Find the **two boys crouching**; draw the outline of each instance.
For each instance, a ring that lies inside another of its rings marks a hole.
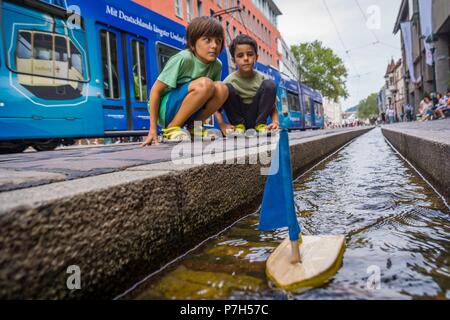
[[[151,90],[149,102],[150,122],[150,129],[149,134],[142,146],[158,144],[157,125],[161,126],[164,140],[170,142],[190,139],[192,135],[206,137],[209,130],[194,127],[194,123],[203,123],[210,117],[214,115],[223,134],[226,135],[234,133],[242,134],[248,129],[254,129],[259,132],[279,129],[279,119],[277,110],[275,106],[276,92],[276,84],[271,80],[266,80],[262,74],[253,70],[258,57],[256,42],[251,37],[244,35],[237,36],[230,45],[230,53],[238,69],[221,82],[222,64],[218,57],[224,46],[224,30],[219,21],[210,17],[200,17],[193,20],[187,28],[187,48],[171,57],[158,77]],[[230,123],[226,123],[221,112],[223,109]],[[271,125],[267,126],[267,120],[270,115],[272,121]],[[185,125],[188,131],[184,130]]]

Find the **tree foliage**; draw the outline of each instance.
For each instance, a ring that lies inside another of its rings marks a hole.
[[[348,72],[342,59],[334,53],[332,49],[323,46],[321,41],[316,41],[309,43],[303,43],[290,47],[299,65],[298,72],[299,76],[298,80],[315,89],[321,91],[322,95],[330,99],[335,100],[339,98],[348,98],[348,93],[346,83]]]
[[[360,119],[367,119],[371,118],[376,117],[378,116],[377,95],[377,93],[374,93],[370,95],[365,99],[361,100],[358,105],[358,111],[357,111],[359,120]]]

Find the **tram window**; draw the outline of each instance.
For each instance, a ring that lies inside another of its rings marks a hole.
[[[305,96],[305,112],[307,113],[311,113],[311,108],[312,104],[311,97],[309,96]]]
[[[117,39],[115,34],[111,32],[105,30],[101,30],[101,48],[103,71],[104,94],[106,98],[117,99],[120,97],[118,66]]]
[[[322,105],[318,103],[315,103],[315,112],[317,116],[321,116],[322,114],[321,109],[322,111]]]
[[[290,111],[294,111],[296,112],[300,111],[300,103],[299,98],[297,94],[295,94],[288,92],[288,102]]]
[[[82,65],[82,57],[80,52],[76,46],[71,42],[70,44],[71,60],[71,66],[77,70],[80,74],[83,74]]]
[[[132,43],[133,69],[134,89],[135,97],[136,101],[147,101],[147,77],[146,62],[145,45],[141,42],[133,39]]]
[[[67,42],[66,38],[61,37],[57,36],[56,38],[55,36],[55,61],[66,62],[68,61],[68,57]]]
[[[13,72],[24,73],[33,76],[38,76],[44,78],[52,78],[55,71],[59,79],[75,81],[85,80],[82,67],[83,61],[83,57],[80,51],[75,46],[71,39],[67,36],[59,34],[38,32],[36,31],[19,31],[18,34],[16,49],[14,53],[16,60],[16,70]],[[72,73],[70,69],[75,69],[79,72]],[[35,61],[40,61],[37,65]],[[68,49],[70,45],[70,53]],[[58,62],[58,65],[53,64]]]
[[[161,44],[158,44],[158,54],[159,72],[161,72],[169,59],[174,55],[180,51],[180,50]]]
[[[31,59],[32,53],[31,37],[31,33],[27,32],[20,32],[18,38],[17,48],[16,55],[19,59]]]
[[[53,38],[52,36],[48,34],[34,33],[34,59],[41,60],[52,60],[53,42]]]

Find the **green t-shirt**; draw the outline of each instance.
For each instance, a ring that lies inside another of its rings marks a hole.
[[[239,76],[237,70],[227,77],[224,81],[224,83],[232,85],[242,99],[245,104],[250,104],[253,100],[263,81],[266,80],[265,76],[257,71],[254,71],[254,76],[250,78],[243,78]]]
[[[169,86],[164,92],[161,98],[158,121],[161,126],[165,127],[166,123],[165,122],[166,106],[170,91],[178,87],[179,86],[202,77],[206,77],[214,81],[221,81],[222,63],[218,59],[212,63],[206,64],[201,61],[190,51],[186,49],[178,53],[171,57],[158,77],[158,80]]]

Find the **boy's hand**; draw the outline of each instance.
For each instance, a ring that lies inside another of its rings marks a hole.
[[[225,123],[221,124],[219,126],[221,130],[223,135],[226,136],[230,133],[233,132],[234,132],[235,128],[233,125]]]
[[[146,139],[140,146],[141,147],[149,146],[153,144],[157,145],[159,144],[158,140],[158,136],[156,131],[154,132],[150,131],[149,134]]]
[[[279,128],[279,123],[277,122],[272,122],[269,126],[268,124],[267,130],[272,131],[278,130]]]

